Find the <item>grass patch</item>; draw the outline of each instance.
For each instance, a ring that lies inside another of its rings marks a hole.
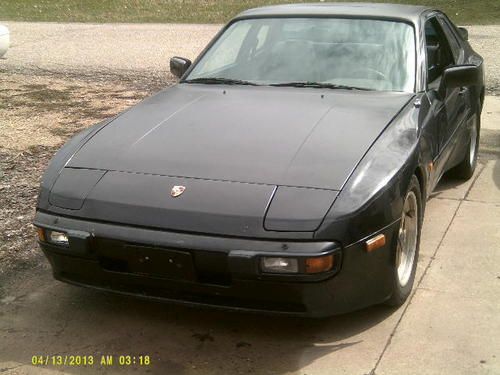
[[[0,19],[5,20],[28,21],[87,22],[126,22],[143,23],[148,22],[167,23],[171,22],[180,23],[225,23],[232,17],[243,10],[250,8],[264,5],[295,2],[302,1],[270,0],[105,0],[0,0]],[[444,11],[458,24],[495,24],[500,23],[500,0],[394,0],[388,1],[380,0],[378,1],[406,4],[420,4],[436,7]]]

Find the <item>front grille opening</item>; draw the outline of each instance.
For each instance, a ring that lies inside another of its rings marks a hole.
[[[100,257],[100,264],[103,269],[107,271],[125,273],[131,273],[128,262],[125,260],[118,259],[106,257]]]
[[[231,285],[231,275],[228,266],[226,253],[222,253],[202,251],[194,251],[194,260],[197,277],[197,281],[201,283],[225,286]]]
[[[222,273],[202,272],[198,272],[197,276],[197,280],[201,283],[208,284],[212,284],[216,285],[227,286],[231,285],[231,276],[228,274]]]

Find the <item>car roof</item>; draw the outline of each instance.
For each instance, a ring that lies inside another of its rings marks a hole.
[[[236,18],[250,18],[259,17],[286,16],[295,17],[302,16],[309,17],[307,16],[317,17],[326,16],[367,17],[372,18],[395,19],[408,21],[413,23],[417,23],[422,13],[434,9],[424,6],[420,6],[382,3],[330,3],[322,2],[319,3],[288,4],[262,7],[247,10],[239,14]]]

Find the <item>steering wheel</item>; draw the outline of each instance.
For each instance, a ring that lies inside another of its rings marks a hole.
[[[377,78],[377,80],[389,81],[389,80],[386,75],[379,71],[375,69],[367,67],[358,67],[360,68],[356,68],[351,74],[355,74],[359,72],[368,72],[368,73],[376,76]]]

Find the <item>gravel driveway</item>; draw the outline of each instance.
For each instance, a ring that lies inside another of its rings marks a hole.
[[[469,31],[470,43],[477,52],[482,55],[486,62],[486,71],[487,89],[489,94],[500,95],[500,59],[498,58],[500,45],[500,25],[492,25],[488,26],[468,26]]]
[[[221,27],[221,25],[157,24],[77,24],[5,22],[11,32],[11,48],[0,63],[0,68],[19,71],[33,70],[63,73],[77,73],[78,77],[89,76],[104,80],[112,76],[118,76],[122,79],[142,80],[149,79],[163,79],[168,75],[170,56],[179,55],[194,59]]]

